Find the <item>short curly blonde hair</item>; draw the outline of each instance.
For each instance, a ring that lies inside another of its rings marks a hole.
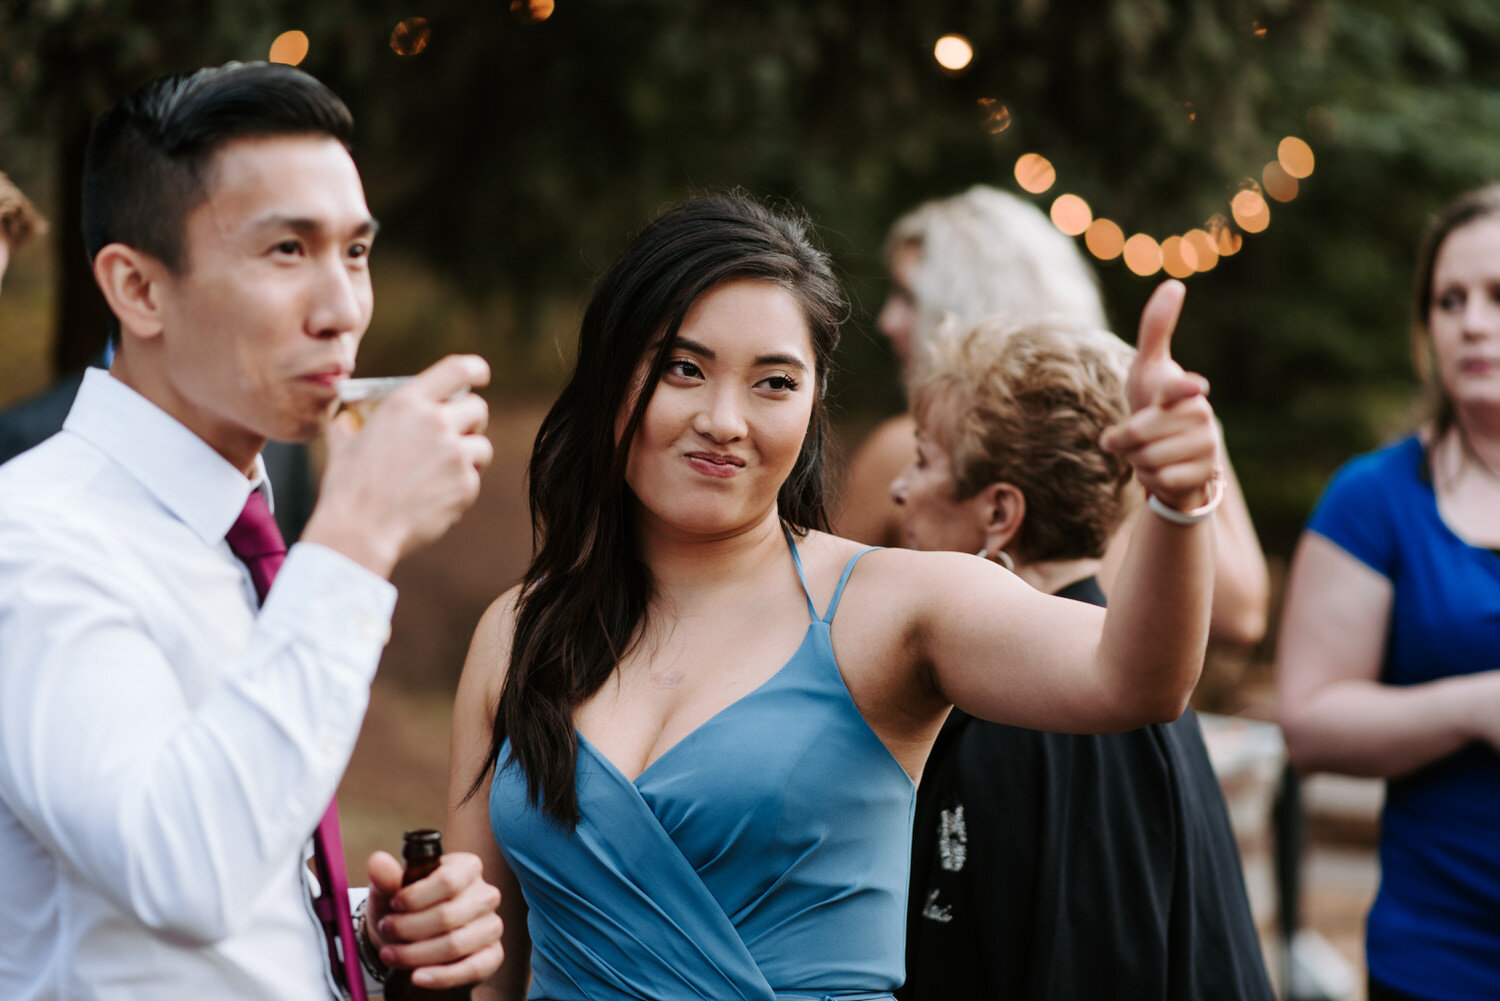
[[[1107,331],[1044,321],[1020,322],[994,316],[969,325],[940,327],[928,340],[912,389],[912,411],[920,427],[949,452],[957,500],[972,497],[991,483],[1008,483],[1018,488],[1027,501],[1025,519],[1011,548],[1019,563],[1100,557],[1127,511],[1126,488],[1133,474],[1128,462],[1099,448],[1101,432],[1130,415],[1124,382],[1135,350]]]
[[[22,248],[34,238],[46,232],[48,224],[32,203],[9,178],[6,174],[0,171],[0,239],[7,243],[13,252]]]

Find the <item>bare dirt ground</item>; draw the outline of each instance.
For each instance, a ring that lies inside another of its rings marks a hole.
[[[442,541],[406,560],[394,578],[400,592],[391,641],[374,685],[367,719],[339,794],[351,881],[366,883],[363,860],[377,847],[398,853],[403,829],[442,825],[446,798],[448,747],[452,695],[474,626],[490,601],[519,580],[532,548],[523,477],[532,439],[546,408],[542,405],[493,404],[490,435],[497,449],[478,504]],[[1309,846],[1303,902],[1303,924],[1320,932],[1356,970],[1362,970],[1363,917],[1373,894],[1376,876],[1367,824],[1328,829],[1314,822]],[[1349,1000],[1363,1001],[1361,976]],[[1273,947],[1270,953],[1273,977],[1279,972]]]

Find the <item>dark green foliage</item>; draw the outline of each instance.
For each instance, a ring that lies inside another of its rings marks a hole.
[[[806,204],[839,265],[854,302],[836,399],[852,416],[900,406],[893,367],[871,323],[884,291],[879,245],[891,220],[920,200],[985,182],[1016,190],[1011,170],[1019,153],[1041,151],[1057,166],[1058,184],[1037,203],[1071,190],[1132,232],[1181,233],[1226,207],[1243,178],[1257,178],[1285,134],[1307,138],[1319,160],[1293,203],[1272,202],[1272,224],[1211,273],[1192,278],[1178,352],[1211,378],[1238,469],[1269,549],[1286,552],[1322,482],[1338,461],[1401,428],[1415,391],[1405,348],[1412,249],[1426,215],[1457,192],[1500,174],[1500,6],[1485,0],[897,0],[881,4],[836,0],[560,0],[550,21],[521,25],[503,0],[199,0],[5,0],[0,9],[0,130],[54,141],[66,155],[86,117],[130,83],[167,68],[262,56],[278,31],[300,27],[313,39],[305,66],[347,98],[359,124],[357,152],[390,248],[424,259],[469,300],[510,302],[511,328],[554,337],[543,318],[553,303],[581,301],[588,282],[648,218],[689,191],[737,187]],[[1133,276],[1117,261],[1099,265],[1112,317],[1126,337],[1154,281]],[[947,76],[933,62],[932,42],[950,30],[968,36],[977,56],[963,75]],[[387,43],[396,22],[417,15],[430,22],[431,42],[420,55],[398,58]],[[522,352],[525,338],[496,335],[492,351]],[[85,337],[63,317],[63,344]],[[75,268],[64,302],[88,279]],[[991,132],[1003,106],[1009,125]]]

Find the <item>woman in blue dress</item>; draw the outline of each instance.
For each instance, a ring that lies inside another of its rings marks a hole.
[[[1415,362],[1436,396],[1434,417],[1418,431],[1347,464],[1335,475],[1307,526],[1291,566],[1278,655],[1280,718],[1293,764],[1300,769],[1380,777],[1387,781],[1380,836],[1381,884],[1367,921],[1366,953],[1371,1001],[1475,1001],[1500,997],[1500,600],[1500,184],[1468,194],[1443,210],[1430,228],[1419,253],[1413,339]]]
[[[506,962],[476,998],[808,1001],[884,999],[903,981],[903,934],[915,783],[951,705],[984,719],[1053,730],[1114,731],[1177,718],[1203,661],[1212,578],[1209,514],[1219,495],[1217,438],[1202,381],[1175,364],[1168,353],[1183,286],[1167,282],[1147,305],[1130,380],[1131,416],[1105,433],[1102,444],[1126,458],[1154,500],[1135,537],[1108,611],[1042,594],[993,563],[967,554],[866,549],[824,531],[825,387],[845,306],[825,255],[810,243],[804,223],[739,196],[701,197],[670,210],[641,232],[599,280],[582,322],[575,372],[540,428],[529,471],[537,553],[521,585],[499,598],[479,623],[456,698],[448,828],[452,846],[478,852],[502,893]]]

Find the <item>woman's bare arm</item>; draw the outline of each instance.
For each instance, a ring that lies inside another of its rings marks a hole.
[[[1500,748],[1500,672],[1493,671],[1398,687],[1378,681],[1394,595],[1390,580],[1320,534],[1307,531],[1300,542],[1290,572],[1277,655],[1278,715],[1293,764],[1302,771],[1329,771],[1373,777],[1402,776],[1451,753],[1473,740],[1485,740]]]
[[[1213,576],[1213,518],[1182,524],[1148,511],[1135,528],[1107,611],[1043,595],[988,562],[958,554],[877,553],[878,565],[887,568],[885,603],[904,590],[909,611],[899,646],[910,655],[904,662],[927,674],[935,699],[946,700],[978,716],[1035,728],[1081,732],[1123,729],[1175,718],[1182,712],[1199,673],[1206,643]],[[1170,356],[1170,341],[1184,293],[1179,282],[1159,286],[1142,315],[1139,349],[1126,383],[1132,411],[1128,420],[1106,431],[1100,445],[1127,458],[1143,486],[1165,506],[1181,511],[1203,503],[1220,462],[1217,431],[1201,378],[1184,372]]]
[[[1269,600],[1269,578],[1265,559],[1240,486],[1226,451],[1224,455],[1224,499],[1214,518],[1215,572],[1210,624],[1210,641],[1242,647],[1254,646],[1265,637]],[[1111,541],[1099,575],[1102,589],[1110,595],[1128,548],[1130,535],[1144,510],[1144,504],[1137,490],[1138,501]]]
[[[446,835],[452,849],[476,853],[483,863],[484,877],[501,891],[499,913],[504,925],[501,942],[505,954],[497,973],[474,989],[475,1001],[521,1001],[525,996],[530,980],[530,943],[526,919],[526,905],[518,883],[499,850],[490,823],[487,786],[468,796],[476,776],[494,763],[488,761],[493,717],[509,656],[516,591],[512,590],[489,607],[476,629],[455,698],[450,753]]]

